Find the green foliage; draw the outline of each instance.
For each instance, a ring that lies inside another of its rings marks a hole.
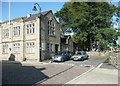
[[[103,28],[105,29],[101,29],[96,32],[98,32],[95,36],[96,41],[100,41],[102,39],[106,40],[110,42],[114,41],[117,37],[117,32],[112,28]]]
[[[84,42],[83,43],[87,41],[87,36],[89,34],[83,31],[82,32],[78,34],[74,34],[72,38],[72,39],[75,43],[79,43],[82,42],[80,43]]]
[[[103,28],[105,29],[101,29],[99,30],[97,35],[95,35],[95,40],[98,41],[99,41],[98,48],[98,49],[103,50],[108,48],[108,44],[111,43],[116,44],[112,42],[115,42],[116,37],[117,39],[117,34],[115,30],[111,28]]]
[[[91,36],[92,38],[92,42],[97,41],[101,41],[101,46],[106,46],[108,42],[110,42],[114,40],[116,36],[116,32],[112,29],[110,29],[111,25],[112,24],[111,19],[113,15],[117,14],[118,10],[114,5],[109,4],[106,2],[66,2],[61,10],[56,13],[55,12],[56,17],[57,17],[64,22],[62,25],[64,28],[67,27],[72,28],[75,34],[72,38],[75,43],[82,43],[89,42],[90,45],[90,41],[89,40]],[[102,41],[100,40],[103,39]]]
[[[120,36],[120,32],[117,32],[117,36]]]
[[[101,39],[100,43],[99,41],[98,49],[102,51],[107,49],[108,47],[107,46],[109,42],[107,40]]]

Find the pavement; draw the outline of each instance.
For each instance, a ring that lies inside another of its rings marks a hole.
[[[66,83],[67,84],[118,84],[118,70],[116,69],[112,69],[114,68],[110,69],[110,67],[108,68],[101,68],[99,67],[94,69],[93,67],[93,69],[86,72],[81,75]]]

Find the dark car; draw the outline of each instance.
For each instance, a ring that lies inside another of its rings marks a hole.
[[[52,56],[52,60],[55,61],[61,61],[61,62],[69,60],[71,57],[71,52],[67,51],[60,51],[62,52],[58,52],[56,55]]]

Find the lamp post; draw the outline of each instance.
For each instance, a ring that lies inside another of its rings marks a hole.
[[[90,28],[90,49],[92,52],[92,30]]]
[[[36,11],[37,11],[36,4],[39,8],[39,28],[40,30],[39,35],[40,39],[39,40],[39,51],[40,49],[39,54],[40,58],[39,56],[39,61],[42,61],[41,54],[41,8],[39,4],[37,3],[35,3],[33,9],[31,10]]]
[[[92,28],[91,26],[89,31],[90,39],[90,51],[92,51]],[[92,19],[94,18],[91,16],[89,18],[90,26],[93,21]]]

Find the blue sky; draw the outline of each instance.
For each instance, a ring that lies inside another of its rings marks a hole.
[[[12,19],[18,17],[27,16],[27,14],[34,14],[40,12],[38,11],[34,12],[36,11],[32,11],[33,5],[34,7],[34,2],[11,2],[10,5],[10,19]],[[53,12],[54,13],[62,8],[62,7],[64,3],[65,2],[38,2],[41,8],[42,12],[45,11],[52,10]],[[2,19],[0,18],[1,21],[4,21],[9,20],[9,3],[7,2],[2,2]]]
[[[14,19],[14,18],[27,16],[27,14],[34,14],[39,12],[36,12],[32,11],[32,9],[34,5],[34,3],[37,3],[35,2],[11,2],[10,5],[10,19]],[[58,11],[61,9],[65,2],[38,2],[41,7],[42,11],[43,13],[43,11],[52,10],[54,14],[57,10]],[[9,3],[7,2],[2,2],[2,18],[0,18],[0,21],[4,21],[9,20]],[[111,3],[114,4],[117,6],[118,4],[114,2]]]

